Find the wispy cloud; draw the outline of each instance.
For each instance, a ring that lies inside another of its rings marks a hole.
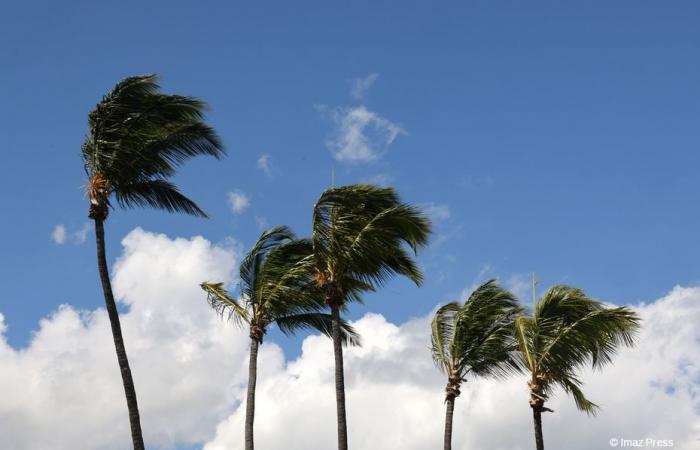
[[[390,184],[394,181],[394,177],[390,175],[382,173],[377,174],[373,175],[363,178],[362,182],[379,186],[386,186]]]
[[[67,232],[65,226],[61,224],[55,225],[55,227],[51,235],[51,239],[58,245],[62,245],[66,242],[67,238]]]
[[[332,153],[336,160],[343,162],[369,162],[377,160],[388,148],[400,134],[406,134],[405,130],[399,125],[369,110],[364,106],[328,109],[320,105],[319,110],[327,115],[335,124],[335,129],[331,138],[327,139],[327,146]]]
[[[433,223],[443,222],[451,217],[451,212],[448,204],[442,204],[431,202],[420,204],[422,210],[428,215]]]
[[[269,225],[267,218],[263,216],[256,216],[255,218],[256,226],[261,231],[266,229],[270,226]]]
[[[355,78],[350,82],[352,83],[351,88],[350,94],[354,99],[359,100],[363,100],[368,91],[378,78],[380,74],[372,73],[367,76],[363,78]]]
[[[250,206],[250,201],[247,195],[239,190],[236,190],[228,193],[228,200],[233,212],[236,214],[240,213]]]
[[[54,228],[51,234],[51,238],[53,242],[59,245],[62,245],[70,242],[77,245],[84,243],[91,228],[90,223],[85,223],[81,228],[75,231],[69,231],[64,224],[57,224]]]
[[[257,163],[257,168],[265,173],[268,177],[272,177],[271,163],[270,161],[271,157],[268,153],[264,153],[259,156]]]

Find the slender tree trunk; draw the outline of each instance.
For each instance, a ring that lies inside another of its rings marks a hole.
[[[255,398],[257,371],[257,360],[259,344],[259,340],[255,337],[251,337],[251,344],[249,360],[249,373],[246,408],[245,431],[245,450],[254,450],[254,426],[255,404]]]
[[[106,307],[110,321],[113,338],[128,408],[131,432],[134,450],[145,450],[143,440],[136,394],[121,330],[120,321],[111,286],[106,258],[103,219],[94,219],[95,225],[97,256],[99,273],[103,290]]]
[[[446,399],[446,416],[445,420],[444,443],[444,450],[451,450],[452,431],[454,406],[455,398],[449,395]]]
[[[334,348],[335,364],[335,384],[336,392],[337,414],[338,449],[343,450],[348,450],[347,428],[345,400],[344,378],[343,353],[341,335],[339,306],[333,303],[331,306],[332,330],[332,336]]]
[[[542,428],[541,411],[537,408],[532,408],[533,412],[533,417],[536,447],[537,450],[544,450],[543,437],[542,432]]]

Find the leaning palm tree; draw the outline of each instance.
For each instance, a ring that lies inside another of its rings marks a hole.
[[[313,268],[312,249],[310,240],[296,238],[287,227],[275,227],[263,233],[247,254],[240,267],[239,300],[226,293],[222,283],[202,283],[201,287],[207,292],[209,304],[221,315],[226,315],[239,325],[246,325],[249,329],[250,343],[249,370],[245,426],[245,450],[254,450],[253,430],[255,407],[255,392],[257,377],[257,360],[258,350],[269,325],[275,323],[284,334],[291,334],[300,329],[314,329],[330,337],[332,328],[330,315],[321,312],[325,307],[323,294],[315,283]],[[349,324],[341,322],[341,336],[344,343],[358,344],[358,336]]]
[[[640,323],[639,317],[627,307],[607,307],[601,302],[588,297],[582,290],[568,286],[556,285],[549,289],[533,307],[531,315],[518,317],[515,322],[515,335],[523,365],[530,373],[528,384],[530,390],[529,403],[532,409],[537,450],[544,450],[541,413],[553,411],[545,406],[555,387],[560,386],[568,394],[572,396],[578,409],[592,416],[597,412],[598,406],[586,398],[581,390],[582,384],[578,371],[590,365],[594,369],[599,369],[612,362],[612,358],[621,345],[632,346]]]
[[[432,355],[435,363],[447,376],[446,394],[445,398],[446,408],[444,443],[444,450],[451,450],[453,412],[455,400],[460,394],[461,384],[470,377],[503,377],[513,371],[519,370],[517,359],[514,354],[516,347],[512,332],[513,320],[522,310],[514,296],[508,291],[498,286],[496,280],[490,280],[473,291],[463,305],[453,301],[438,309],[432,321],[431,328]]]
[[[134,450],[144,449],[136,394],[121,330],[120,322],[110,282],[105,250],[104,223],[115,200],[121,208],[148,207],[206,217],[205,213],[191,200],[184,196],[168,179],[175,174],[177,168],[189,158],[199,155],[211,155],[218,158],[224,155],[223,147],[214,130],[203,122],[204,103],[196,98],[160,93],[155,74],[127,78],[118,83],[97,105],[88,117],[89,133],[82,146],[82,158],[87,177],[87,195],[90,201],[89,217],[94,221],[96,239],[98,267],[128,408]]]
[[[405,244],[415,253],[419,247],[426,245],[431,223],[417,208],[401,202],[393,188],[380,188],[369,185],[351,185],[327,189],[321,196],[314,207],[312,227],[313,256],[317,285],[323,290],[326,304],[331,309],[332,323],[332,332],[335,360],[335,381],[337,410],[338,450],[348,450],[343,361],[340,312],[346,308],[347,303],[359,300],[362,292],[375,290],[395,274],[406,276],[417,284],[422,283],[422,274],[404,245]]]

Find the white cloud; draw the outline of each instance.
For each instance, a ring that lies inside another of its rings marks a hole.
[[[81,229],[73,233],[72,237],[74,242],[78,244],[84,243],[91,228],[91,227],[89,223],[85,223]]]
[[[85,223],[81,228],[73,232],[69,232],[65,226],[66,225],[60,224],[56,225],[51,235],[51,239],[58,245],[62,245],[70,241],[75,244],[80,244],[84,243],[91,228],[90,223]]]
[[[266,153],[260,155],[257,161],[257,168],[265,173],[268,177],[272,176],[270,159],[272,159],[270,155]]]
[[[245,209],[250,206],[250,201],[247,195],[242,192],[238,190],[236,190],[228,193],[228,199],[233,212],[237,214],[241,213]]]
[[[637,348],[622,351],[613,366],[602,372],[586,375],[585,392],[603,407],[598,418],[590,418],[576,410],[571,400],[559,391],[549,404],[556,412],[544,416],[544,435],[549,448],[585,449],[608,448],[609,438],[639,438],[674,439],[675,448],[694,449],[700,436],[700,401],[698,385],[700,374],[700,333],[696,325],[700,317],[700,288],[676,288],[663,299],[637,308],[645,322]],[[399,449],[421,450],[440,447],[444,413],[443,395],[445,380],[433,366],[428,349],[428,318],[415,320],[397,327],[378,315],[370,314],[354,324],[364,337],[364,347],[346,351],[346,378],[350,443],[356,450]],[[332,449],[335,441],[332,353],[329,343],[321,337],[311,337],[304,340],[302,356],[285,367],[280,359],[269,377],[261,378],[259,383],[256,426],[259,447],[278,448],[280,440],[284,440],[286,449]],[[471,380],[466,383],[456,405],[454,449],[528,449],[534,446],[525,375],[511,377],[507,381]],[[233,415],[219,425],[216,438],[206,445],[204,450],[241,449],[241,433],[244,408],[240,406]]]
[[[236,255],[228,246],[213,245],[203,238],[176,239],[135,229],[123,241],[124,250],[114,267],[114,289],[119,300],[130,308],[121,318],[136,384],[148,446],[163,448],[192,444],[203,445],[205,450],[241,449],[247,367],[247,334],[214,316],[197,284],[204,280],[232,281]],[[0,430],[4,447],[15,450],[120,449],[128,447],[129,437],[127,416],[107,318],[103,308],[84,313],[65,305],[42,321],[29,346],[17,351],[1,336],[7,326],[0,315]],[[557,412],[544,416],[544,435],[548,448],[583,450],[609,448],[609,438],[639,438],[674,439],[674,449],[696,449],[700,435],[700,287],[676,288],[660,300],[635,307],[644,320],[637,348],[621,350],[613,367],[585,376],[585,392],[603,408],[596,419],[580,413],[563,393],[557,392],[549,406]],[[444,413],[444,378],[433,366],[428,347],[429,316],[396,326],[378,314],[368,314],[354,324],[363,336],[363,347],[346,349],[346,377],[350,444],[356,450],[421,450],[441,447]],[[332,346],[326,338],[314,335],[303,340],[301,356],[288,362],[278,346],[266,340],[261,350],[256,411],[256,442],[260,450],[282,448],[290,450],[325,450],[335,446],[335,415]],[[532,449],[532,427],[524,374],[504,381],[469,380],[456,403],[454,449]]]
[[[333,154],[336,160],[344,162],[368,162],[377,160],[395,140],[398,135],[406,133],[401,126],[384,118],[362,106],[350,108],[337,108],[330,111],[323,107],[318,107],[321,111],[327,114],[335,124],[336,128],[332,137],[327,141],[327,145]]]
[[[420,205],[422,209],[430,218],[433,223],[443,222],[451,217],[451,213],[449,205],[430,202],[428,203],[424,203]]]
[[[56,225],[51,235],[51,239],[57,244],[61,245],[65,243],[67,238],[67,232],[65,226],[61,224]]]
[[[351,82],[351,89],[350,93],[353,98],[357,100],[363,100],[366,94],[373,84],[375,83],[379,76],[380,75],[376,73],[372,73],[367,76],[363,78],[354,78]]]
[[[139,400],[146,441],[152,446],[171,448],[176,444],[203,442],[213,435],[214,425],[225,416],[241,397],[246,356],[246,334],[219,319],[208,306],[198,284],[206,280],[230,281],[237,255],[202,238],[174,239],[136,229],[127,235],[122,242],[125,250],[114,267],[114,290],[118,301],[129,306],[129,311],[120,317]],[[125,449],[130,443],[127,413],[107,316],[104,310],[80,311],[65,305],[41,322],[28,347],[15,350],[0,336],[0,433],[3,437],[2,447],[15,450]],[[265,350],[264,361],[279,350],[271,346]],[[0,333],[6,325],[0,320]]]
[[[504,280],[503,286],[514,294],[523,304],[532,305],[532,289],[531,274],[514,274]]]

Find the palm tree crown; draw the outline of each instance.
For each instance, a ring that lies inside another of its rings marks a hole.
[[[294,235],[287,227],[281,226],[265,231],[247,254],[240,267],[239,300],[226,293],[222,283],[201,283],[202,288],[207,292],[210,305],[218,312],[240,325],[244,324],[250,327],[251,337],[261,342],[268,326],[274,322],[284,334],[291,334],[300,329],[313,329],[330,336],[331,330],[330,315],[321,312],[325,307],[323,294],[315,282],[313,275],[312,243],[307,239],[296,239]],[[359,337],[348,323],[343,323],[343,337],[347,343],[359,344]]]
[[[621,345],[632,346],[640,321],[639,317],[627,307],[606,307],[602,302],[589,298],[581,289],[559,285],[549,289],[534,307],[531,315],[517,318],[515,322],[516,337],[523,365],[530,371],[531,377],[528,383],[531,391],[530,404],[534,410],[549,411],[544,406],[554,387],[559,386],[574,398],[577,408],[589,414],[595,414],[598,406],[586,398],[581,390],[582,382],[577,373],[581,369],[587,366],[598,369],[612,362],[612,357]]]
[[[420,247],[425,246],[430,232],[430,222],[418,208],[401,202],[393,189],[359,184],[328,189],[323,193],[314,207],[312,240],[317,282],[335,302],[360,301],[359,292],[370,291],[383,284],[394,274],[404,275],[419,285],[424,277],[413,259],[404,247],[406,243],[414,253]]]
[[[512,331],[512,325],[516,315],[522,312],[515,297],[508,291],[500,287],[495,280],[491,280],[476,288],[462,305],[456,302],[449,303],[438,309],[432,321],[431,330],[432,353],[435,364],[449,377],[446,392],[447,397],[458,397],[461,383],[470,375],[475,377],[486,376],[502,377],[519,368],[513,353],[516,349]]]
[[[82,146],[82,158],[88,179],[87,192],[91,202],[91,217],[106,218],[110,204],[110,199],[113,195],[121,207],[146,206],[200,216],[207,216],[194,202],[183,195],[168,179],[175,174],[177,168],[189,158],[199,155],[209,155],[219,158],[224,155],[223,145],[214,130],[203,122],[205,104],[200,100],[192,97],[160,94],[156,75],[145,75],[126,78],[117,84],[96,106],[88,118],[90,132]]]

